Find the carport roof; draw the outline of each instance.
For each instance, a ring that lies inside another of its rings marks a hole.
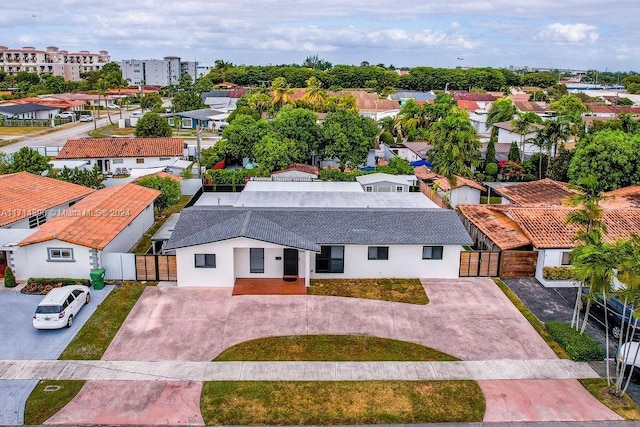
[[[165,248],[173,249],[244,237],[271,243],[318,252],[322,244],[383,245],[469,245],[473,243],[455,211],[440,209],[355,209],[321,208],[306,209],[302,208],[243,208],[194,206],[183,211]]]

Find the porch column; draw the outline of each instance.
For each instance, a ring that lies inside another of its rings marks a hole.
[[[305,255],[305,286],[308,287],[310,286],[310,253],[309,249],[304,251]]]

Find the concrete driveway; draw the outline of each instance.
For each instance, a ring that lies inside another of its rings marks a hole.
[[[487,279],[423,280],[430,302],[425,306],[348,298],[313,296],[231,296],[231,289],[168,288],[150,287],[146,289],[103,357],[107,360],[164,360],[207,361],[234,344],[259,337],[302,334],[363,334],[414,342],[438,349],[464,360],[527,359],[556,359],[555,355],[493,282]],[[194,384],[186,382],[157,382],[147,400],[139,397],[148,393],[148,385],[137,381],[120,382],[88,381],[75,400],[49,420],[47,424],[66,424],[80,420],[88,424],[119,423],[130,408],[132,396],[136,396],[136,413],[146,413],[144,419],[135,416],[135,423],[158,425],[167,424],[166,403],[181,390],[189,403],[193,401]],[[537,387],[544,392],[526,399],[505,399],[505,395],[523,395],[521,381],[483,381],[480,385],[487,400],[487,421],[542,421],[562,413],[562,419],[584,419],[585,415],[576,416],[584,406],[592,409],[586,416],[597,420],[620,419],[587,393],[576,380],[558,381],[563,387]],[[172,423],[202,425],[202,418],[194,417],[192,404],[181,411],[190,415]],[[579,406],[563,396],[568,393],[578,396]],[[107,401],[95,400],[96,395],[111,396]],[[543,414],[530,408],[544,405]]]
[[[14,290],[3,289],[0,293],[0,311],[2,315],[2,327],[0,327],[0,359],[57,359],[62,352],[113,287],[108,285],[102,290],[91,290],[92,301],[80,311],[75,319],[71,328],[44,331],[33,328],[32,317],[38,304],[44,296],[38,295],[26,295]],[[0,381],[0,424],[19,424],[23,422],[24,406],[27,398],[38,381]]]

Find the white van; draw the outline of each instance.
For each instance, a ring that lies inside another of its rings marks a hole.
[[[38,305],[33,316],[33,326],[37,329],[56,329],[64,327],[70,327],[75,316],[84,305],[89,303],[91,298],[89,288],[83,285],[70,285],[51,289]]]

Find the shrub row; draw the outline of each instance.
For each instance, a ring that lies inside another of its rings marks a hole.
[[[567,352],[572,360],[577,361],[590,361],[603,360],[604,356],[603,350],[597,341],[585,334],[580,334],[580,332],[570,326],[570,324],[558,322],[546,322],[545,327],[551,335]]]
[[[567,266],[562,266],[558,267],[543,267],[543,278],[546,280],[573,280],[575,275],[573,267]]]
[[[81,285],[90,286],[90,279],[83,279],[61,278],[31,278],[27,280],[27,284],[46,285],[50,285],[61,284],[62,286],[77,285]]]

